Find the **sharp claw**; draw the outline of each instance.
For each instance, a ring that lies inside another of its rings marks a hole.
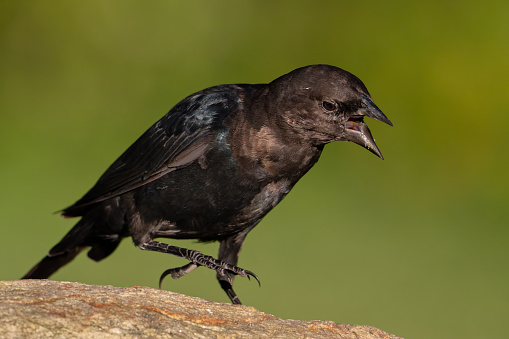
[[[172,271],[176,270],[174,269],[168,269],[164,271],[161,275],[159,281],[159,289],[161,289],[162,282],[167,275],[172,274]]]
[[[167,275],[171,275],[173,279],[177,279],[188,273],[198,267],[197,265],[191,262],[181,267],[168,269],[162,273],[162,274],[159,280],[159,288],[161,288],[161,285],[163,280]]]
[[[259,285],[259,287],[261,287],[261,283],[258,277],[253,272],[249,271],[245,270],[247,271],[245,271],[248,279],[250,280],[250,276],[253,276],[255,278]]]
[[[242,305],[242,303],[239,298],[236,295],[232,298],[231,299],[232,303],[236,305]]]

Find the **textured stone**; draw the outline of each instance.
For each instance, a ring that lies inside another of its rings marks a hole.
[[[209,301],[172,292],[145,287],[132,287],[124,288],[45,280],[21,280],[17,281],[0,281],[0,338],[163,338],[167,337],[182,338],[308,338],[378,338],[395,339],[399,337],[384,332],[374,327],[340,324],[329,321],[302,321],[281,319],[249,307]]]

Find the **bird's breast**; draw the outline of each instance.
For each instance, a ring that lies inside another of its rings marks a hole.
[[[268,184],[263,187],[260,192],[253,197],[249,204],[242,209],[234,220],[230,221],[232,225],[236,225],[242,227],[244,226],[251,227],[255,225],[272,209],[288,194],[292,187],[292,184],[289,180],[283,179]]]
[[[284,181],[295,182],[311,168],[318,160],[322,150],[311,145],[286,138],[282,131],[276,128],[265,125],[260,126],[262,127],[256,128],[241,126],[232,130],[225,140],[231,150],[232,158],[236,163],[239,168],[247,176],[259,181],[263,181],[266,183]]]

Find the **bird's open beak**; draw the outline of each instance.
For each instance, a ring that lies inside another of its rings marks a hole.
[[[375,142],[367,125],[363,121],[364,116],[365,116],[384,122],[389,125],[394,126],[391,122],[373,102],[369,97],[363,95],[363,106],[357,112],[350,116],[346,124],[344,132],[344,138],[348,141],[356,143],[367,149],[382,159],[383,157]]]

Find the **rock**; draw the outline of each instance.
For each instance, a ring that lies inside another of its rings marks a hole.
[[[252,307],[213,302],[168,291],[144,287],[132,287],[124,288],[45,280],[20,280],[16,281],[0,281],[0,338],[7,338],[202,338],[346,338],[380,338],[393,339],[400,338],[370,326],[338,324],[331,321],[302,321],[281,319],[259,311]]]

